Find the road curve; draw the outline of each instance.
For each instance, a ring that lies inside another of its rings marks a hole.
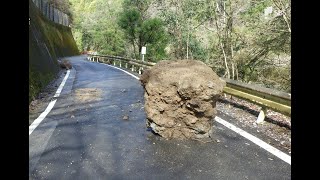
[[[214,137],[220,140],[220,142],[203,143],[198,141],[189,141],[167,140],[155,135],[146,129],[145,122],[146,117],[143,106],[144,102],[143,95],[144,91],[138,80],[121,71],[105,65],[85,60],[84,56],[70,57],[73,67],[66,85],[52,110],[29,137],[29,179],[291,179],[291,166],[243,137],[214,121]]]

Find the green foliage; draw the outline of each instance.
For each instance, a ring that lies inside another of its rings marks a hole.
[[[192,38],[189,43],[189,46],[191,54],[193,58],[192,59],[204,61],[207,59],[207,51],[202,47],[201,43],[197,40]]]
[[[123,32],[119,31],[119,27],[117,23],[118,19],[118,15],[121,9],[122,0],[104,1],[106,0],[92,0],[88,1],[80,0],[70,0],[72,3],[72,10],[74,14],[73,31],[78,46],[81,51],[86,51],[91,50],[96,51],[100,53],[107,53],[113,55],[122,55],[125,51],[125,37]]]
[[[78,48],[82,50],[83,49],[84,49],[82,41],[83,41],[82,38],[83,35],[79,30],[73,29],[73,32],[72,33],[78,47]]]
[[[121,15],[119,19],[119,26],[123,29],[125,33],[127,38],[133,43],[138,36],[139,29],[142,23],[141,21],[141,17],[138,11],[139,10],[133,9],[127,9],[129,10],[125,10]]]
[[[149,19],[143,22],[140,29],[141,40],[143,45],[148,44],[154,44],[160,41],[163,41],[164,39],[165,32],[163,24],[161,20],[162,19],[156,18],[152,19]]]
[[[153,0],[124,0],[123,5],[123,9],[126,10],[134,9],[138,12],[139,12],[140,15],[143,20],[147,19],[147,14],[146,14]]]
[[[155,19],[149,19],[143,22],[139,32],[140,33],[141,41],[141,45],[143,46],[147,46],[148,50],[148,52],[147,56],[149,60],[156,62],[166,57],[165,47],[167,46],[168,41],[166,32],[163,25],[162,20],[158,18],[153,18]]]
[[[142,47],[144,46],[148,47],[147,59],[155,62],[166,57],[165,48],[167,44],[167,36],[162,20],[159,18],[152,18],[144,19],[143,14],[148,8],[149,1],[135,1],[124,1],[124,8],[123,12],[120,17],[118,23],[123,30],[127,38],[133,47],[134,53],[135,58],[138,58],[138,52],[140,52]],[[137,53],[136,48],[139,48]],[[141,11],[138,10],[141,9]]]

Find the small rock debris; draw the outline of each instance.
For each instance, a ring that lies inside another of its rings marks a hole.
[[[129,120],[129,116],[128,115],[124,115],[122,119],[125,120]]]

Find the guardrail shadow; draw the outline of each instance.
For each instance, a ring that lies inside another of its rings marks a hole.
[[[220,102],[231,105],[234,107],[244,110],[253,115],[257,117],[258,117],[259,113],[260,112],[253,109],[251,109],[251,108],[244,105],[239,104],[225,99],[221,98],[217,101]],[[275,120],[267,116],[266,115],[265,121],[269,122],[270,123],[275,124],[281,127],[284,127],[291,130],[291,126],[285,123],[278,121]]]

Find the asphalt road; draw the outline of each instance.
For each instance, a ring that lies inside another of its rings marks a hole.
[[[291,179],[291,166],[285,162],[241,136],[231,130],[216,122],[214,124],[214,137],[221,142],[204,143],[197,141],[166,140],[154,134],[146,129],[145,122],[146,117],[143,106],[144,102],[143,95],[144,91],[139,81],[123,72],[99,63],[89,62],[82,56],[69,58],[74,66],[64,88],[53,109],[29,137],[29,179]]]

